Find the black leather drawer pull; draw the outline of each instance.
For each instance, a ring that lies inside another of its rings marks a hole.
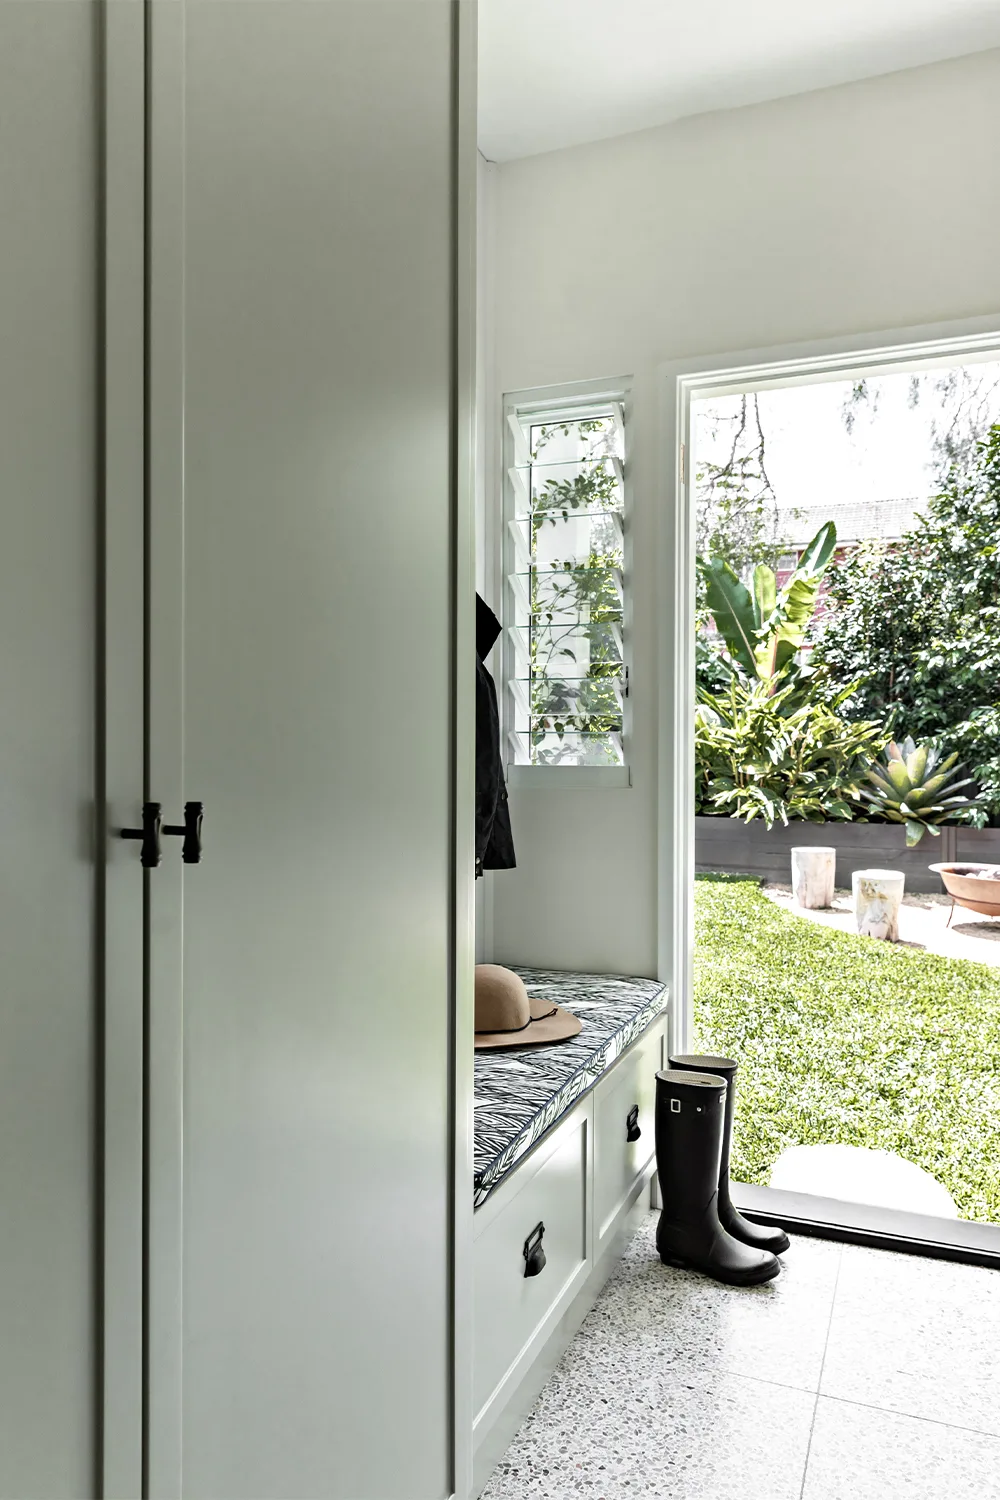
[[[639,1106],[635,1105],[630,1111],[627,1117],[626,1123],[627,1129],[627,1141],[632,1142],[637,1141],[641,1135],[641,1130],[638,1123],[639,1110]]]
[[[523,1253],[525,1264],[524,1277],[538,1276],[546,1264],[546,1256],[541,1244],[545,1226],[543,1222],[539,1222],[524,1242]]]

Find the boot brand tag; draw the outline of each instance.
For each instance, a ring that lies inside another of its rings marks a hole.
[[[724,1103],[726,1097],[724,1093],[720,1093],[719,1098],[719,1103]]]
[[[678,1099],[672,1099],[670,1102],[671,1112],[676,1113],[681,1112],[681,1101]]]

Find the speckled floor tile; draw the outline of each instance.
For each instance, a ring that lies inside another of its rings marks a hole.
[[[1000,1439],[935,1422],[821,1397],[818,1404],[801,1500],[943,1500],[980,1500],[1000,1494]]]
[[[549,1382],[483,1493],[482,1500],[614,1500],[799,1500],[815,1397],[809,1393],[719,1372],[714,1378],[686,1379],[679,1374],[651,1377],[623,1368],[612,1379],[605,1370],[576,1371]]]
[[[621,1264],[566,1354],[569,1360],[600,1364],[613,1371],[623,1360],[636,1361],[651,1374],[673,1372],[687,1376],[722,1370],[811,1391],[817,1391],[842,1250],[839,1244],[800,1237],[783,1258],[780,1277],[758,1288],[728,1288],[703,1276],[662,1266],[655,1248],[656,1213],[651,1213],[633,1240]]]
[[[835,1301],[821,1384],[822,1394],[1000,1436],[1000,1271],[852,1247],[844,1255]]]
[[[737,1290],[660,1265],[654,1249],[655,1214],[650,1213],[482,1495],[484,1500],[595,1500],[891,1500],[963,1500],[1000,1493],[1000,1272],[800,1238],[794,1240],[781,1277],[761,1289]]]

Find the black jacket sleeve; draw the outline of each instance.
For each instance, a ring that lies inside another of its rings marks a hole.
[[[475,851],[477,877],[486,869],[514,868],[515,860],[506,789],[503,775],[498,708],[495,685],[483,659],[500,634],[500,625],[492,611],[477,594]]]

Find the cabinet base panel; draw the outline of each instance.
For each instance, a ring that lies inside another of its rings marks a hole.
[[[566,1349],[592,1308],[650,1207],[650,1184],[654,1169],[650,1164],[634,1204],[625,1213],[586,1280],[556,1324],[542,1349],[483,1433],[476,1435],[473,1471],[474,1478],[473,1495],[479,1496]]]

